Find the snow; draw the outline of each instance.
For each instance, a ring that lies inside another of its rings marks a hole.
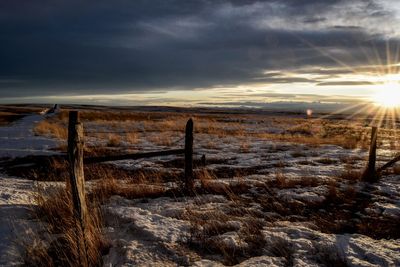
[[[242,182],[252,188],[244,194],[235,197],[220,195],[201,195],[190,197],[143,199],[130,200],[116,196],[111,197],[103,206],[106,234],[112,244],[109,254],[104,257],[104,266],[223,266],[222,255],[207,255],[185,247],[191,236],[194,222],[187,218],[193,213],[202,218],[211,213],[225,215],[208,220],[216,220],[229,229],[208,238],[234,251],[242,251],[248,246],[239,233],[252,214],[257,214],[257,218],[268,222],[260,230],[260,235],[267,243],[261,250],[261,254],[242,259],[236,266],[287,266],[287,258],[271,252],[271,244],[291,245],[293,266],[322,266],[327,254],[337,256],[351,266],[400,266],[400,241],[396,239],[375,239],[361,234],[326,234],[304,216],[296,215],[285,216],[262,206],[260,200],[269,192],[274,194],[273,204],[282,206],[292,202],[303,208],[324,202],[329,191],[327,184],[335,179],[339,173],[346,169],[343,158],[355,158],[351,168],[360,169],[366,164],[363,160],[367,155],[366,149],[345,149],[333,145],[317,147],[257,139],[253,137],[234,136],[222,137],[214,140],[207,134],[198,134],[195,143],[196,156],[207,154],[207,169],[211,171],[239,170],[227,178],[210,180],[209,184],[217,188],[222,188]],[[34,182],[14,177],[7,177],[0,173],[0,266],[17,265],[20,261],[16,254],[16,248],[13,244],[15,233],[22,233],[31,222],[28,211],[34,204]],[[36,122],[44,118],[39,115],[28,116],[8,127],[0,127],[0,158],[33,155],[47,155],[55,153],[49,150],[57,146],[57,142],[44,137],[35,136],[32,131]],[[370,187],[368,193],[371,198],[370,204],[360,216],[379,216],[394,220],[400,220],[400,175],[389,175]],[[115,161],[116,166],[128,169],[165,170],[164,163],[178,158],[171,156],[139,161]],[[274,187],[277,172],[282,173],[287,181],[296,180],[311,176],[317,178],[318,185],[288,188]],[[145,147],[149,151],[164,147],[139,137],[138,149]],[[339,190],[351,187],[356,191],[364,190],[364,183],[352,184],[346,181],[340,181]],[[86,123],[84,128],[109,130],[112,124],[101,127],[96,123]],[[390,151],[384,149],[379,152],[378,165],[387,159]],[[270,124],[260,129],[266,132],[279,132],[283,130]],[[132,124],[130,131],[144,130],[144,124]],[[89,137],[86,142],[93,144],[101,144],[95,137]],[[171,172],[181,171],[178,167],[167,169]],[[246,214],[241,216],[232,214],[240,213],[244,209]],[[169,188],[173,182],[163,183]],[[296,156],[292,156],[293,152],[302,152]],[[97,181],[92,181],[86,184],[91,186]],[[241,141],[245,150],[241,152]],[[333,161],[323,163],[326,158]],[[261,190],[267,186],[269,191]]]
[[[281,267],[285,266],[285,262],[284,259],[277,257],[264,256],[260,256],[258,257],[254,257],[244,261],[237,265],[235,266],[242,267],[253,267],[251,266],[258,267],[266,266],[275,267]],[[208,260],[200,260],[202,261],[198,261],[194,262],[193,266],[198,267],[215,267],[226,266],[222,264],[214,261]]]
[[[44,155],[55,154],[55,152],[49,150],[57,146],[57,142],[51,139],[45,137],[35,136],[33,130],[35,124],[44,119],[44,115],[38,115],[28,115],[24,117],[16,122],[8,126],[4,127],[0,127],[0,158],[13,157],[18,157],[30,155]]]
[[[319,203],[325,200],[325,199],[324,195],[327,193],[328,189],[324,186],[318,186],[316,187],[297,188],[289,189],[283,189],[278,192],[278,197],[279,195],[282,199],[289,200],[299,200],[303,202],[310,203]]]
[[[109,216],[113,216],[118,217],[121,221],[132,222],[129,226],[132,231],[139,231],[143,238],[147,240],[161,241],[170,243],[171,242],[176,242],[182,238],[182,234],[188,231],[189,224],[179,220],[173,218],[167,217],[152,213],[152,212],[135,207],[131,207],[109,206],[108,209]]]
[[[371,212],[376,214],[377,215],[381,215],[396,220],[400,220],[400,204],[399,200],[395,206],[395,204],[387,203],[383,203],[375,202],[367,209]]]
[[[141,208],[132,206],[133,201],[124,201],[119,197],[113,197],[106,209],[106,221],[115,228],[108,229],[109,235],[113,241],[113,246],[108,256],[105,257],[105,266],[111,265],[115,266],[116,262],[118,266],[141,265],[157,265],[168,266],[168,260],[171,256],[180,257],[171,248],[175,246],[177,242],[182,241],[188,238],[190,224],[186,221],[159,214],[163,210],[158,208],[158,204],[168,204],[167,198],[162,198],[158,201],[154,201],[148,205],[149,209]],[[169,265],[173,266],[172,261]]]
[[[326,234],[316,231],[304,226],[290,222],[284,221],[278,223],[273,227],[267,227],[264,232],[266,236],[286,238],[288,242],[294,245],[296,249],[294,255],[297,260],[308,261],[312,261],[315,256],[311,251],[323,251],[327,248],[334,249],[346,262],[350,266],[400,266],[400,240],[375,240],[365,236],[356,234],[351,235],[347,234],[343,235]]]
[[[18,243],[16,240],[24,237],[24,232],[31,228],[33,223],[30,219],[29,211],[35,204],[35,200],[34,189],[35,185],[34,181],[13,177],[8,177],[1,173],[0,169],[0,266],[12,266],[21,264],[21,259],[18,253]],[[48,150],[58,145],[55,141],[47,138],[35,136],[32,131],[35,124],[44,118],[42,115],[29,115],[25,117],[9,126],[4,127],[0,127],[0,158],[18,157],[30,155],[46,155],[55,154],[55,152]]]

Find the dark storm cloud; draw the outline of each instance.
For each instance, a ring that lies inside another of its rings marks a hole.
[[[141,92],[152,90],[186,89],[257,82],[280,83],[306,82],[317,83],[322,81],[298,77],[268,77],[265,71],[282,70],[294,71],[317,66],[338,68],[338,60],[352,66],[361,66],[368,63],[364,53],[373,50],[385,61],[386,33],[372,32],[367,28],[351,24],[369,13],[376,17],[390,16],[390,12],[371,1],[360,0],[360,7],[351,13],[353,17],[346,25],[332,18],[338,10],[349,1],[289,0],[282,1],[228,0],[161,0],[147,1],[143,0],[87,1],[13,0],[15,1],[0,1],[0,97],[14,97],[32,95],[61,95],[119,93],[134,91]],[[391,43],[398,43],[394,38]]]
[[[322,22],[327,20],[326,18],[316,17],[308,17],[310,18],[306,18],[302,21],[305,23],[315,23]]]

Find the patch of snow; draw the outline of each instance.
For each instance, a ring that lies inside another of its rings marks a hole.
[[[350,266],[400,266],[400,240],[376,240],[363,235],[355,234],[352,235],[348,234],[325,234],[298,223],[282,221],[283,222],[277,222],[275,226],[265,228],[264,233],[267,239],[273,237],[279,236],[285,239],[294,246],[294,257],[296,261],[300,259],[305,262],[316,261],[316,252],[326,250],[326,247],[333,248],[333,251],[328,251],[328,254],[336,253]],[[323,252],[319,257],[328,257]]]
[[[33,132],[33,129],[36,123],[37,123],[44,119],[44,116],[40,115],[29,115],[21,119],[8,126],[0,127],[0,158],[14,157],[18,157],[30,155],[41,155],[58,154],[54,151],[49,150],[57,146],[57,142],[51,139],[45,137],[35,136]]]
[[[381,215],[387,217],[389,217],[393,219],[400,219],[400,207],[399,202],[397,205],[389,203],[374,202],[369,208],[369,212],[370,211],[377,214],[377,215]]]
[[[319,203],[325,200],[325,195],[327,194],[328,190],[325,186],[318,186],[316,187],[306,187],[300,188],[282,189],[278,191],[278,196],[286,200],[297,200],[308,203]]]
[[[0,254],[0,266],[12,266],[20,264],[20,258],[16,246],[15,240],[22,232],[28,222],[30,208],[34,205],[34,197],[33,190],[34,182],[30,180],[7,177],[0,177]]]

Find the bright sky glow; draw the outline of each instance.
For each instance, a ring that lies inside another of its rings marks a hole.
[[[390,108],[396,107],[400,106],[400,84],[397,82],[392,82],[394,81],[385,83],[378,87],[377,91],[372,97],[372,101],[378,105]]]

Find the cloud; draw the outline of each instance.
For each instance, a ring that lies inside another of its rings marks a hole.
[[[2,30],[0,37],[0,77],[13,77],[12,80],[24,82],[0,82],[0,97],[13,97],[33,95],[119,94],[127,92],[143,92],[178,89],[212,88],[218,85],[232,85],[258,83],[279,84],[305,83],[327,85],[331,82],[299,75],[304,74],[336,75],[350,72],[349,68],[357,68],[369,65],[371,60],[364,54],[371,55],[385,65],[386,59],[386,42],[390,37],[393,53],[400,42],[387,27],[378,28],[374,26],[390,17],[394,26],[398,23],[393,17],[392,11],[373,1],[341,1],[337,0],[321,1],[314,0],[256,1],[222,0],[212,1],[144,0],[130,1],[118,0],[112,1],[100,0],[94,4],[82,1],[17,0],[0,2],[0,22]],[[265,71],[292,72],[298,75],[273,77],[265,75]]]
[[[366,81],[333,81],[329,82],[323,82],[316,84],[319,86],[353,86],[366,85],[370,85],[374,84],[374,83]]]

